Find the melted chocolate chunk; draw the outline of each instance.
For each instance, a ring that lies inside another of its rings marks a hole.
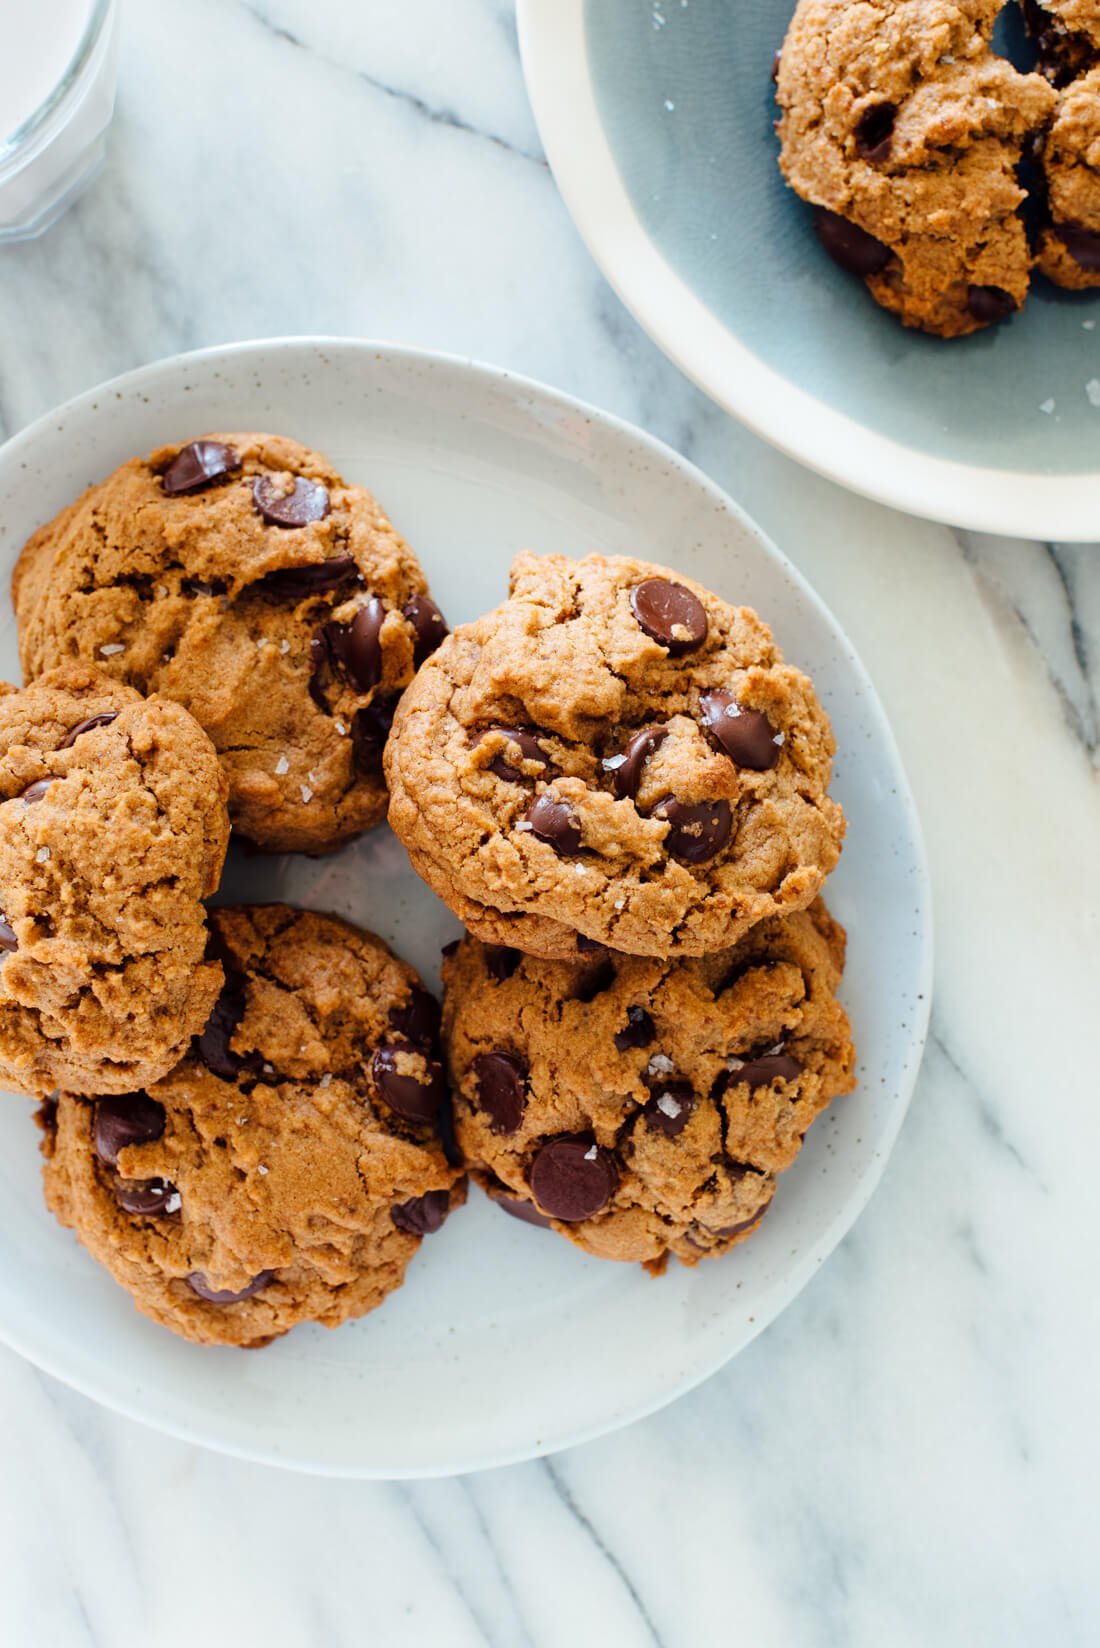
[[[542,1229],[552,1228],[552,1221],[538,1210],[532,1202],[494,1189],[488,1191],[489,1196],[501,1210],[516,1219]]]
[[[409,1000],[404,1005],[390,1009],[389,1020],[391,1028],[399,1035],[418,1046],[432,1048],[438,1040],[441,1015],[439,1005],[433,996],[417,984],[411,987]]]
[[[325,486],[300,476],[295,478],[290,493],[282,491],[277,481],[269,475],[256,477],[253,486],[253,498],[256,509],[268,524],[285,529],[296,529],[323,520],[330,512],[329,494]]]
[[[52,783],[56,781],[53,777],[47,777],[34,782],[23,791],[20,799],[27,805],[33,804],[43,799]]]
[[[774,768],[779,761],[780,747],[776,742],[774,729],[766,714],[739,704],[733,693],[722,688],[703,694],[700,701],[704,731],[712,745],[739,766],[751,770],[762,771]]]
[[[667,852],[680,862],[689,865],[699,865],[713,859],[727,844],[732,828],[732,814],[728,802],[721,800],[694,804],[681,802],[673,797],[666,797],[655,805],[649,816],[668,822],[670,827],[664,843]]]
[[[415,634],[413,661],[416,669],[436,650],[449,633],[448,627],[438,606],[427,595],[416,595],[403,607],[403,616],[413,629]]]
[[[112,1169],[117,1168],[120,1152],[126,1148],[154,1141],[163,1135],[165,1124],[165,1110],[161,1104],[142,1092],[98,1098],[94,1105],[92,1137],[95,1153],[103,1164]]]
[[[698,648],[705,641],[708,631],[708,621],[705,609],[696,595],[684,586],[665,579],[648,579],[634,587],[630,594],[630,604],[636,620],[645,633],[667,649],[671,655],[678,656]]]
[[[449,1192],[436,1189],[391,1208],[391,1218],[395,1226],[404,1233],[416,1236],[424,1236],[440,1230],[449,1210]]]
[[[815,211],[815,229],[826,252],[845,271],[862,278],[880,273],[890,261],[892,254],[891,249],[854,223],[824,208],[818,207]]]
[[[352,725],[353,754],[358,770],[369,773],[380,769],[384,748],[390,732],[400,695],[374,697],[370,704],[356,712]]]
[[[802,1065],[797,1059],[786,1053],[779,1051],[753,1057],[728,1072],[723,1083],[723,1091],[728,1087],[747,1083],[752,1090],[769,1086],[777,1080],[787,1082],[796,1080],[802,1074]]]
[[[889,102],[883,102],[866,109],[857,124],[855,131],[856,150],[860,157],[872,164],[878,164],[887,159],[890,153],[897,112],[897,106]]]
[[[640,787],[646,762],[669,734],[666,726],[653,726],[642,729],[632,736],[621,753],[603,760],[602,769],[611,775],[614,792],[618,798],[635,799]]]
[[[4,912],[0,910],[0,953],[8,954],[13,953],[18,949],[18,942],[15,932],[8,921]]]
[[[538,734],[532,730],[499,726],[491,726],[476,736],[475,747],[491,735],[500,735],[518,748],[523,761],[538,764],[545,772],[550,766],[549,759],[538,743]],[[508,761],[508,751],[505,747],[487,765],[486,769],[507,783],[522,783],[528,780],[528,776]]]
[[[270,1269],[259,1272],[241,1291],[219,1290],[213,1288],[203,1273],[199,1272],[192,1273],[187,1279],[191,1288],[196,1295],[205,1301],[214,1304],[229,1304],[245,1300],[255,1295],[274,1280],[275,1272]]]
[[[675,1138],[683,1131],[696,1107],[696,1098],[689,1083],[677,1080],[665,1081],[653,1086],[652,1096],[642,1110],[648,1130],[661,1132],[668,1138]]]
[[[515,1133],[521,1125],[526,1106],[527,1066],[521,1059],[508,1052],[494,1051],[478,1055],[474,1058],[472,1067],[477,1085],[476,1106],[490,1117],[490,1129],[494,1134],[507,1135]]]
[[[383,1046],[376,1051],[371,1062],[371,1070],[378,1092],[391,1109],[406,1120],[415,1123],[434,1123],[445,1094],[445,1087],[442,1068],[438,1061],[421,1054],[427,1071],[423,1078],[402,1073],[398,1068],[398,1056],[407,1049]]]
[[[386,615],[386,609],[380,598],[372,597],[358,611],[351,623],[327,622],[319,633],[323,636],[331,661],[341,666],[355,691],[366,695],[378,684],[382,675],[382,653],[380,634]]]
[[[645,1008],[635,1005],[628,1009],[626,1026],[614,1035],[614,1044],[617,1050],[621,1052],[650,1046],[655,1038],[656,1032],[654,1022]]]
[[[72,747],[81,735],[92,730],[97,727],[111,724],[117,717],[119,712],[113,711],[103,713],[87,718],[76,725],[69,733],[58,748],[63,749]]]
[[[344,554],[320,562],[279,569],[267,574],[259,582],[259,589],[276,597],[297,600],[329,592],[359,575],[357,565],[352,555]]]
[[[1072,223],[1062,223],[1054,226],[1054,231],[1076,263],[1083,269],[1091,273],[1100,272],[1100,233]]]
[[[491,980],[496,983],[502,983],[511,977],[516,971],[522,959],[521,953],[513,948],[502,947],[487,947],[484,952],[486,972]]]
[[[533,799],[527,810],[525,816],[533,834],[540,840],[552,847],[559,856],[575,856],[582,851],[582,835],[579,822],[573,809],[569,803],[555,799],[550,793],[545,793]]]
[[[984,324],[992,324],[1004,319],[1017,311],[1018,306],[1014,297],[1008,292],[996,286],[971,284],[968,289],[967,302],[968,308],[973,318]]]
[[[161,1178],[142,1180],[129,1180],[116,1176],[112,1186],[117,1202],[124,1211],[136,1216],[148,1216],[173,1215],[179,1212],[181,1201],[176,1187]]]
[[[232,447],[214,440],[198,440],[182,448],[162,475],[161,484],[163,490],[169,497],[201,491],[238,468],[240,464],[239,456]]]
[[[541,1147],[532,1164],[529,1178],[533,1194],[540,1207],[549,1215],[564,1222],[579,1222],[595,1216],[608,1204],[617,1186],[618,1174],[613,1156],[586,1137],[564,1136],[552,1140]]]

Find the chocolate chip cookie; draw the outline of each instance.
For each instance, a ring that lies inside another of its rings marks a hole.
[[[342,480],[325,458],[289,440],[262,434],[221,434],[158,450],[128,462],[34,535],[23,551],[12,582],[24,671],[29,679],[64,659],[81,658],[147,693],[157,692],[186,706],[214,741],[229,777],[234,828],[265,849],[323,852],[382,819],[386,804],[380,757],[397,697],[447,629],[412,553],[369,493]]]
[[[845,270],[864,279],[874,299],[909,325],[948,338],[970,333],[1018,311],[1028,291],[1032,258],[1019,208],[1027,196],[1016,175],[1025,146],[1051,117],[1056,95],[1041,75],[1020,73],[991,50],[990,39],[1002,0],[799,0],[776,71],[782,172],[791,186],[817,209],[816,224],[824,248]]]
[[[1077,290],[1100,287],[1100,65],[1074,80],[1059,94],[1055,117],[1041,152],[1046,181],[1048,221],[1041,234],[1037,267],[1059,286]]]
[[[38,1095],[60,1086],[81,1093],[115,1093],[159,1079],[175,1064],[206,1021],[222,983],[221,967],[208,958],[203,899],[217,888],[229,834],[225,779],[211,742],[181,705],[159,698],[143,700],[135,690],[77,662],[53,670],[22,691],[0,683],[0,1085]]]
[[[1062,88],[1094,68],[1100,60],[1100,0],[1021,0],[1027,27],[1038,53],[1040,71],[1057,87]]]
[[[835,740],[809,678],[784,662],[766,625],[748,608],[733,607],[676,573],[624,557],[523,556],[514,562],[508,602],[453,634],[424,666],[400,705],[386,756],[391,824],[421,875],[479,938],[546,956],[568,959],[594,942],[635,954],[686,955],[727,947],[758,921],[807,906],[836,862],[844,827],[841,810],[827,795]]]
[[[448,1101],[437,1047],[438,1007],[414,973],[378,939],[337,920],[276,905],[213,911],[211,920],[227,981],[208,1026],[172,1074],[142,1092],[88,1101],[65,1094],[43,1111],[46,1199],[51,1209],[154,1320],[195,1341],[257,1347],[307,1319],[333,1326],[371,1310],[399,1285],[417,1247],[465,1197],[465,1180],[444,1154],[439,1125]]]
[[[598,1257],[641,1261],[659,1270],[671,1252],[687,1264],[727,1251],[755,1231],[775,1194],[777,1176],[793,1163],[809,1126],[831,1099],[852,1089],[854,1056],[847,1017],[835,997],[844,960],[844,934],[818,900],[808,911],[757,925],[737,947],[702,958],[670,961],[603,954],[566,962],[539,960],[464,939],[444,962],[444,1038],[456,1097],[455,1130],[473,1177],[505,1210],[528,1222],[549,1226]]]

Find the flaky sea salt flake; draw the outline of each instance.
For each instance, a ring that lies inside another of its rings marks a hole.
[[[592,1145],[584,1154],[584,1160],[592,1162],[597,1160],[598,1156],[598,1150],[596,1145]]]
[[[111,643],[102,645],[98,648],[102,656],[108,657],[123,653],[126,650],[125,643]]]
[[[37,850],[36,859],[37,863],[43,863],[49,860],[51,856],[51,851],[49,847],[44,845]]]
[[[1091,405],[1096,408],[1100,408],[1100,378],[1094,378],[1085,385],[1085,393]]]
[[[675,1119],[681,1114],[682,1106],[671,1094],[663,1093],[657,1101],[657,1108],[665,1115],[671,1119]]]
[[[307,804],[312,800],[314,792],[308,785],[303,784],[299,786],[303,803]]]
[[[285,775],[289,770],[289,762],[285,756],[280,756],[275,768],[276,775]]]
[[[1052,415],[1056,407],[1056,402],[1054,398],[1050,398],[1039,404],[1038,410],[1045,415]]]

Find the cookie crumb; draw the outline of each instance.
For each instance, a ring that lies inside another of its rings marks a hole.
[[[1053,398],[1049,398],[1041,403],[1038,408],[1040,412],[1046,415],[1051,415],[1055,410],[1056,406],[1056,402]]]

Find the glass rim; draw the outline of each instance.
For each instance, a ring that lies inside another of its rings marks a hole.
[[[49,122],[51,118],[65,101],[85,70],[100,40],[114,8],[115,0],[93,0],[86,26],[73,54],[57,82],[39,105],[18,125],[0,141],[0,169],[26,146]]]

